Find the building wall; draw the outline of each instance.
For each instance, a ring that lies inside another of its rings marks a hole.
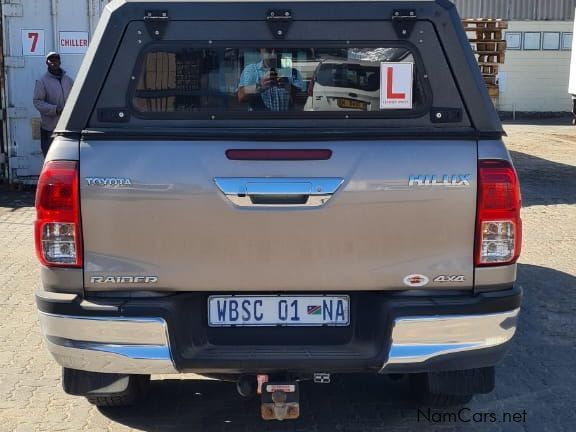
[[[571,98],[568,94],[568,86],[570,70],[571,51],[523,51],[507,50],[505,64],[500,67],[500,94],[498,106],[499,111],[559,112],[571,112],[572,106]],[[568,21],[510,21],[509,26],[509,32],[572,32],[574,27],[573,23]]]
[[[576,97],[576,39],[573,39],[572,56],[570,74],[569,89],[569,93],[575,97]],[[573,35],[576,35],[576,20],[574,26]],[[576,115],[576,105],[573,109],[573,111]]]
[[[35,82],[46,70],[45,55],[51,51],[61,52],[62,66],[72,78],[75,78],[83,58],[83,53],[62,52],[61,39],[61,32],[85,32],[90,39],[100,14],[108,0],[25,0],[23,1],[1,2],[4,15],[2,31],[6,82],[5,91],[6,116],[5,125],[6,146],[9,170],[7,174],[11,182],[17,181],[34,183],[43,163],[43,158],[40,146],[40,115],[33,105],[33,95]],[[36,35],[36,43],[32,43],[32,35]]]
[[[463,19],[464,18],[501,18],[509,21],[516,20],[574,20],[574,14],[576,7],[576,0],[452,0],[456,5]]]

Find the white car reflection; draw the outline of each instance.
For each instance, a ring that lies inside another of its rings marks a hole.
[[[328,60],[319,64],[311,82],[308,87],[308,97],[304,109],[306,111],[375,111],[379,110],[380,70],[378,64],[368,61],[350,61]]]

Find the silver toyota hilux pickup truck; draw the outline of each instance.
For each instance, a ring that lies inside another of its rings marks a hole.
[[[521,244],[520,194],[517,175],[502,140],[503,131],[454,5],[446,0],[382,1],[182,1],[115,0],[106,7],[58,126],[37,186],[35,235],[42,282],[35,296],[46,346],[63,369],[63,389],[103,407],[134,404],[144,396],[151,374],[194,373],[236,382],[242,396],[261,395],[263,419],[289,419],[299,417],[299,383],[306,379],[325,385],[334,374],[368,373],[406,376],[423,404],[456,405],[468,402],[473,395],[494,390],[494,371],[515,333],[522,293],[514,281]]]

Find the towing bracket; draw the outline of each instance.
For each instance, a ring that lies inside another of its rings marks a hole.
[[[282,382],[268,382],[263,385],[261,396],[261,415],[264,420],[277,420],[281,421],[286,420],[297,419],[300,415],[299,392],[298,382],[292,381],[286,381]]]

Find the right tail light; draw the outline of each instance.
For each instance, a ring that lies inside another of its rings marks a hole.
[[[507,265],[515,263],[519,257],[521,251],[522,233],[522,224],[520,215],[521,205],[521,196],[519,183],[516,171],[509,162],[502,160],[480,160],[479,165],[479,180],[478,193],[476,251],[475,250],[476,266],[492,266]]]

